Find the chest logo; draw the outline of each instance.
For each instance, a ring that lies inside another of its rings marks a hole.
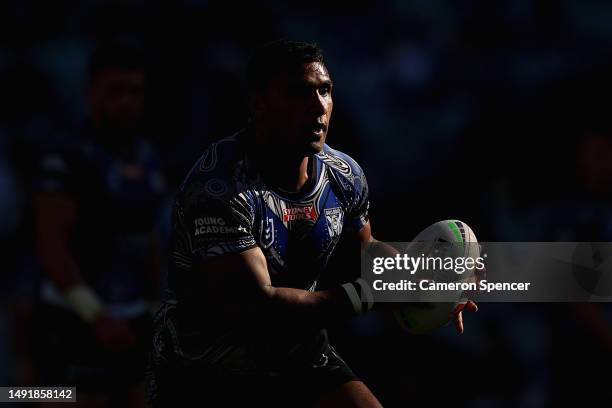
[[[283,222],[293,221],[300,220],[316,220],[317,216],[314,204],[313,205],[302,206],[290,208],[283,208]]]
[[[341,208],[338,207],[334,208],[329,208],[324,210],[327,224],[328,233],[330,237],[336,237],[340,236],[342,230],[343,220],[343,212]]]

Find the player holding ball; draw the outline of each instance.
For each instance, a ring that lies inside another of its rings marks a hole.
[[[360,294],[368,290],[361,280],[325,290],[317,290],[317,280],[326,272],[326,264],[342,234],[355,234],[365,248],[373,242],[368,215],[368,188],[363,171],[351,157],[328,146],[326,141],[333,105],[331,79],[318,46],[300,42],[278,41],[263,46],[251,59],[248,69],[249,101],[251,120],[247,128],[210,146],[192,168],[179,190],[173,212],[173,243],[168,281],[169,294],[156,318],[156,330],[148,379],[149,396],[153,406],[168,406],[195,399],[215,406],[238,406],[264,404],[268,406],[293,406],[381,407],[378,400],[328,342],[325,326],[366,312],[372,305]],[[458,328],[463,331],[462,314],[459,310],[455,316]]]

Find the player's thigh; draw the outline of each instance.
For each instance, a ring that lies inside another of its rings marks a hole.
[[[317,408],[322,408],[333,407],[337,408],[341,407],[352,408],[377,408],[382,406],[378,400],[363,382],[357,380],[344,383],[336,388],[323,394],[314,405]]]

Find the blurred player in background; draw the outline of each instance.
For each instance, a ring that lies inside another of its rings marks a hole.
[[[100,45],[90,59],[87,97],[91,118],[77,136],[60,139],[41,156],[36,204],[38,253],[44,274],[40,289],[40,304],[35,314],[34,330],[35,356],[42,377],[41,384],[77,386],[79,402],[89,406],[114,406],[125,401],[131,406],[144,406],[143,375],[151,332],[150,303],[157,295],[153,261],[152,231],[158,204],[165,187],[160,161],[154,146],[144,138],[142,129],[145,80],[143,56],[139,49],[117,43]]]
[[[263,46],[252,58],[248,70],[251,122],[247,128],[210,146],[196,163],[178,192],[173,214],[173,246],[168,280],[169,294],[157,316],[148,382],[150,398],[154,406],[174,406],[194,400],[213,406],[340,406],[379,407],[380,403],[329,343],[325,326],[364,313],[372,306],[366,285],[360,280],[325,290],[317,290],[317,282],[326,272],[326,264],[343,233],[355,234],[365,247],[374,241],[370,231],[368,188],[363,171],[351,157],[328,146],[326,140],[332,109],[332,82],[318,47],[307,43],[280,41]]]

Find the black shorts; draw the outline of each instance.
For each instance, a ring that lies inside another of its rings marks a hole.
[[[151,353],[146,377],[148,401],[154,407],[168,407],[190,405],[197,400],[199,406],[224,407],[244,406],[291,407],[311,406],[322,394],[332,390],[349,381],[358,380],[358,378],[333,347],[326,342],[321,350],[306,361],[275,371],[263,369],[247,370],[221,368],[211,364],[178,357],[177,344],[160,344],[160,342],[172,343],[172,336],[162,332],[168,329],[162,325],[157,325],[154,337],[154,346]]]

